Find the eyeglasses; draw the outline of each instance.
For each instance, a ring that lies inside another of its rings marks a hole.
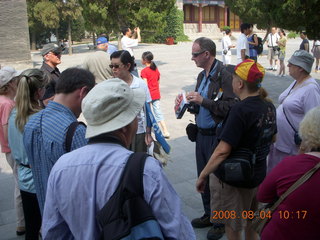
[[[112,68],[116,68],[116,69],[120,67],[120,65],[118,64],[110,64],[109,66],[112,70]]]
[[[195,58],[202,54],[202,53],[206,52],[206,50],[202,50],[204,51],[192,53],[192,56]]]

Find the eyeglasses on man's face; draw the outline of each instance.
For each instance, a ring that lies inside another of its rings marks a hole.
[[[203,53],[207,51],[206,50],[202,50],[204,51],[196,52],[192,53],[192,57],[196,58],[197,57]]]

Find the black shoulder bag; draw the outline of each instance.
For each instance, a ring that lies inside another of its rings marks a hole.
[[[149,155],[145,153],[133,153],[129,158],[121,176],[119,184],[115,192],[109,200],[99,212],[96,217],[102,229],[100,239],[109,240],[118,240],[122,239],[139,240],[143,239],[158,240],[163,240],[164,238],[159,225],[152,213],[152,209],[144,199],[143,180],[143,172],[146,159]]]

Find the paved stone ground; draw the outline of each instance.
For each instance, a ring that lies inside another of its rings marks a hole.
[[[184,42],[177,45],[170,46],[157,44],[141,44],[135,51],[136,60],[139,60],[142,53],[147,50],[153,52],[157,64],[161,73],[161,78],[162,108],[171,136],[169,142],[172,148],[171,156],[171,160],[165,170],[168,177],[181,198],[183,211],[189,219],[203,215],[200,196],[195,189],[196,176],[195,151],[195,145],[188,140],[185,133],[185,127],[194,118],[188,113],[180,120],[175,119],[173,108],[174,99],[177,94],[183,90],[190,91],[194,89],[197,75],[200,71],[191,60],[191,42]],[[6,162],[3,154],[0,154],[0,239],[22,239],[24,238],[15,236],[15,216],[13,207],[13,180],[11,171]],[[292,82],[292,78],[288,76],[280,78],[275,75],[275,72],[268,72],[264,80],[263,85],[268,91],[276,106],[277,104],[277,99],[280,93]],[[77,66],[81,64],[86,55],[90,54],[86,45],[82,45],[75,47],[73,56],[65,55],[62,56],[62,63],[59,67],[61,71],[72,66]],[[288,40],[287,51],[287,56],[291,56],[294,50],[298,49],[301,39]],[[206,234],[209,229],[195,229],[197,239],[202,240],[206,239]],[[38,52],[34,52],[32,57],[35,67],[40,67],[42,59]],[[257,60],[265,67],[269,66],[266,55],[264,55]],[[217,45],[217,58],[221,60],[221,42],[215,41]],[[233,50],[232,62],[236,64],[235,50]],[[313,76],[319,79],[320,74],[311,73]],[[138,61],[138,68],[141,69],[141,65]],[[222,239],[226,239],[225,235]]]

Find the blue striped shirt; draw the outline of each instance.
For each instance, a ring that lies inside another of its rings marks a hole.
[[[32,170],[38,200],[41,213],[43,212],[48,178],[51,170],[56,161],[66,152],[65,147],[65,140],[67,129],[71,123],[77,121],[77,119],[73,112],[68,108],[56,102],[50,101],[47,107],[43,110],[33,115],[25,127],[23,138],[26,151]],[[85,127],[79,124],[74,134],[72,141],[71,150],[74,150],[87,144],[87,140],[85,138]]]

